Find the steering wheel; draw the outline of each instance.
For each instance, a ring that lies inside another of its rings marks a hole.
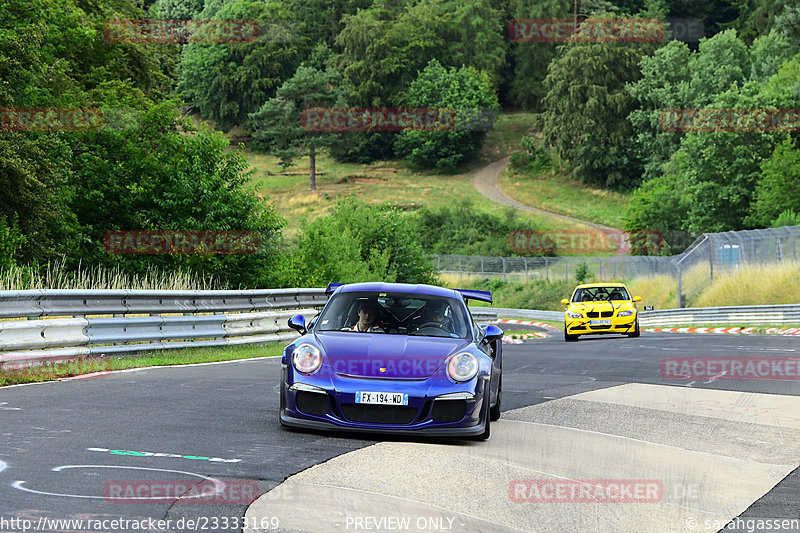
[[[423,329],[427,327],[434,327],[442,330],[446,329],[443,324],[441,324],[438,322],[426,322],[418,327],[418,329]]]

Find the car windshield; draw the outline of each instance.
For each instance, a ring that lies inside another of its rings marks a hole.
[[[589,302],[596,301],[619,300],[628,300],[630,299],[626,290],[624,287],[608,286],[610,287],[590,287],[577,289],[572,299],[573,302]]]
[[[350,331],[356,333],[374,333],[459,338],[467,338],[469,332],[468,321],[461,302],[456,299],[427,295],[385,292],[343,292],[334,296],[319,318],[317,331]]]

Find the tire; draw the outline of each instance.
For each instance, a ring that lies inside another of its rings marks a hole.
[[[285,382],[281,377],[280,396],[280,400],[278,418],[280,425],[286,427],[281,417],[281,415],[285,409],[286,405],[285,388]]]
[[[490,407],[490,420],[494,421],[498,420],[501,416],[501,410],[502,388],[502,374],[500,380],[498,387],[497,400],[494,406]]]
[[[567,342],[576,342],[578,339],[579,335],[571,335],[567,333],[567,330],[565,326],[564,333],[564,340]]]
[[[628,334],[626,335],[630,338],[636,338],[640,336],[640,330],[639,326],[638,317],[635,322],[635,327],[634,332]]]
[[[489,439],[490,435],[491,411],[489,403],[490,399],[490,395],[488,393],[485,400],[487,404],[485,419],[485,428],[484,432],[480,434],[475,436],[475,440],[485,440]]]

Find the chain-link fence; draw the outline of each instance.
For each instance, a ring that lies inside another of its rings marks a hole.
[[[431,259],[435,268],[442,274],[454,276],[461,280],[476,278],[499,278],[510,281],[545,280],[567,280],[574,279],[576,270],[584,263],[599,277],[607,276],[615,278],[629,279],[651,275],[662,274],[672,275],[674,268],[669,257],[657,256],[627,256],[593,257],[564,256],[558,257],[494,257],[451,255],[432,255]]]
[[[714,282],[715,276],[730,273],[742,267],[797,261],[798,255],[798,240],[800,240],[800,226],[785,227],[703,234],[684,252],[669,259],[675,264],[674,275],[677,281],[678,294],[682,295],[678,307],[684,307],[687,292],[692,293],[698,292]]]
[[[553,257],[492,257],[453,255],[430,255],[433,265],[440,273],[461,281],[478,278],[500,278],[509,281],[546,280],[574,280],[577,268],[588,268],[595,277],[626,280],[661,275],[666,275],[675,279],[677,284],[677,294],[681,295],[679,306],[684,307],[686,289],[699,290],[713,283],[715,275],[730,272],[744,266],[797,260],[800,235],[800,226],[703,234],[682,253],[674,256],[622,256],[588,257],[569,256]]]

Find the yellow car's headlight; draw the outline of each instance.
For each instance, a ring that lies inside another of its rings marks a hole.
[[[617,317],[624,317],[631,316],[635,313],[634,312],[633,310],[626,310],[618,313]]]
[[[567,312],[567,316],[570,318],[581,318],[583,315],[580,313],[571,312]]]

